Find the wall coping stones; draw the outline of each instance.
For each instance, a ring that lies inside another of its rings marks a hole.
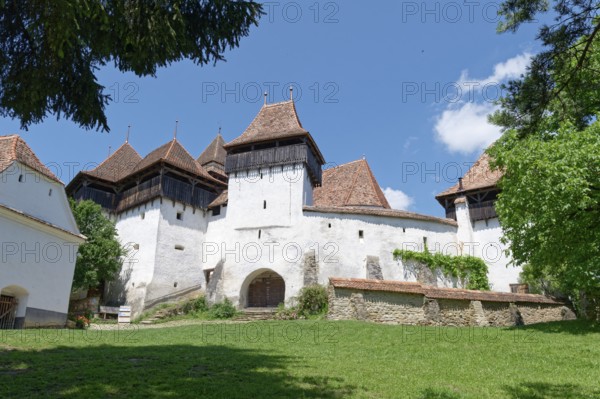
[[[419,283],[389,280],[380,280],[349,278],[330,277],[329,282],[335,288],[345,288],[369,291],[375,291],[396,292],[410,294],[420,294],[432,299],[452,299],[491,302],[520,303],[536,303],[558,305],[563,305],[564,303],[543,295],[529,294],[523,294],[499,292],[471,290],[452,288],[441,288],[423,285]]]

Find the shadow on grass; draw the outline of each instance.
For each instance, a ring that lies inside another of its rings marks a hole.
[[[432,388],[428,388],[423,391],[419,397],[419,399],[459,399],[462,397],[458,393],[445,389],[436,388],[436,389]]]
[[[559,384],[543,383],[539,382],[535,383],[530,382],[522,383],[513,386],[507,386],[503,389],[509,394],[511,398],[518,399],[563,399],[600,398],[600,390],[596,390],[595,392],[585,391],[578,385],[572,384]]]
[[[288,371],[301,365],[293,358],[252,350],[239,349],[223,346],[191,346],[187,345],[122,347],[104,345],[84,348],[62,347],[39,351],[28,351],[12,350],[0,354],[0,390],[2,398],[23,397],[84,398],[154,398],[158,397],[181,398],[268,398],[340,398],[352,395],[357,388],[339,378],[323,377],[319,375],[292,376]]]
[[[543,333],[564,333],[576,335],[584,335],[592,333],[600,333],[600,324],[596,322],[581,320],[574,320],[570,321],[560,321],[527,325],[525,326],[513,327],[510,329],[528,330]]]

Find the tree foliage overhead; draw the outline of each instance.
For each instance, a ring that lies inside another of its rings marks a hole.
[[[241,38],[248,35],[250,27],[257,24],[262,12],[261,5],[250,1],[208,0],[119,0],[115,1],[89,0],[0,0],[0,115],[19,119],[23,128],[41,121],[49,114],[70,119],[83,127],[109,130],[104,110],[111,97],[103,93],[104,88],[97,80],[95,74],[99,67],[112,63],[122,72],[132,72],[139,76],[154,76],[158,68],[187,58],[200,65],[223,60],[224,50],[238,46]]]
[[[491,117],[492,122],[506,129],[516,129],[521,136],[543,133],[556,130],[562,121],[567,121],[581,130],[591,122],[600,106],[600,93],[597,86],[590,86],[588,77],[599,74],[598,52],[600,25],[600,2],[591,0],[556,0],[552,11],[555,15],[554,24],[541,26],[537,37],[543,45],[543,51],[533,57],[526,74],[520,79],[509,82],[506,88],[507,95],[500,100],[502,108]],[[500,32],[515,32],[523,23],[532,22],[543,13],[551,11],[547,0],[507,0],[502,3],[499,12],[503,19],[498,28]]]
[[[76,263],[72,290],[81,289],[97,288],[105,281],[112,280],[122,267],[122,256],[127,255],[117,239],[117,231],[114,224],[102,214],[102,207],[90,200],[76,202],[70,199],[71,208],[80,232],[87,237],[87,241],[79,247]]]

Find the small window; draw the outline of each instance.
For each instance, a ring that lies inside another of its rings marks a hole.
[[[183,220],[183,212],[177,212],[177,215],[176,216],[177,220]]]
[[[175,250],[183,251],[184,250],[184,246],[180,245],[175,245]]]
[[[331,228],[332,226],[330,222],[328,225],[328,228]]]
[[[145,219],[145,212],[142,212],[140,215],[140,216],[142,220]]]
[[[258,233],[258,239],[262,238],[261,237],[261,230],[259,230]]]
[[[364,239],[364,234],[363,230],[359,230],[358,235],[359,235],[359,239]]]
[[[407,232],[406,231],[406,229],[404,226],[402,229],[403,233]]]
[[[175,289],[178,285],[178,282],[174,282],[174,285],[173,285]]]
[[[49,189],[48,196],[52,196],[52,189]]]
[[[427,237],[423,237],[423,243],[426,248],[427,245]]]
[[[267,207],[267,202],[265,199],[263,202],[263,209],[266,209]]]
[[[23,174],[19,175],[18,180],[18,182],[23,182],[23,175],[21,175]]]
[[[263,174],[261,171],[260,175],[260,179],[263,179]]]
[[[221,208],[222,207],[218,206],[212,209],[212,216],[215,216],[220,215],[221,211]]]

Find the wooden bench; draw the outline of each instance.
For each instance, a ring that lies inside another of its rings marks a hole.
[[[119,307],[99,306],[99,314],[101,314],[103,315],[103,319],[106,319],[106,315],[109,314],[113,315],[113,314],[118,316],[119,312]]]

